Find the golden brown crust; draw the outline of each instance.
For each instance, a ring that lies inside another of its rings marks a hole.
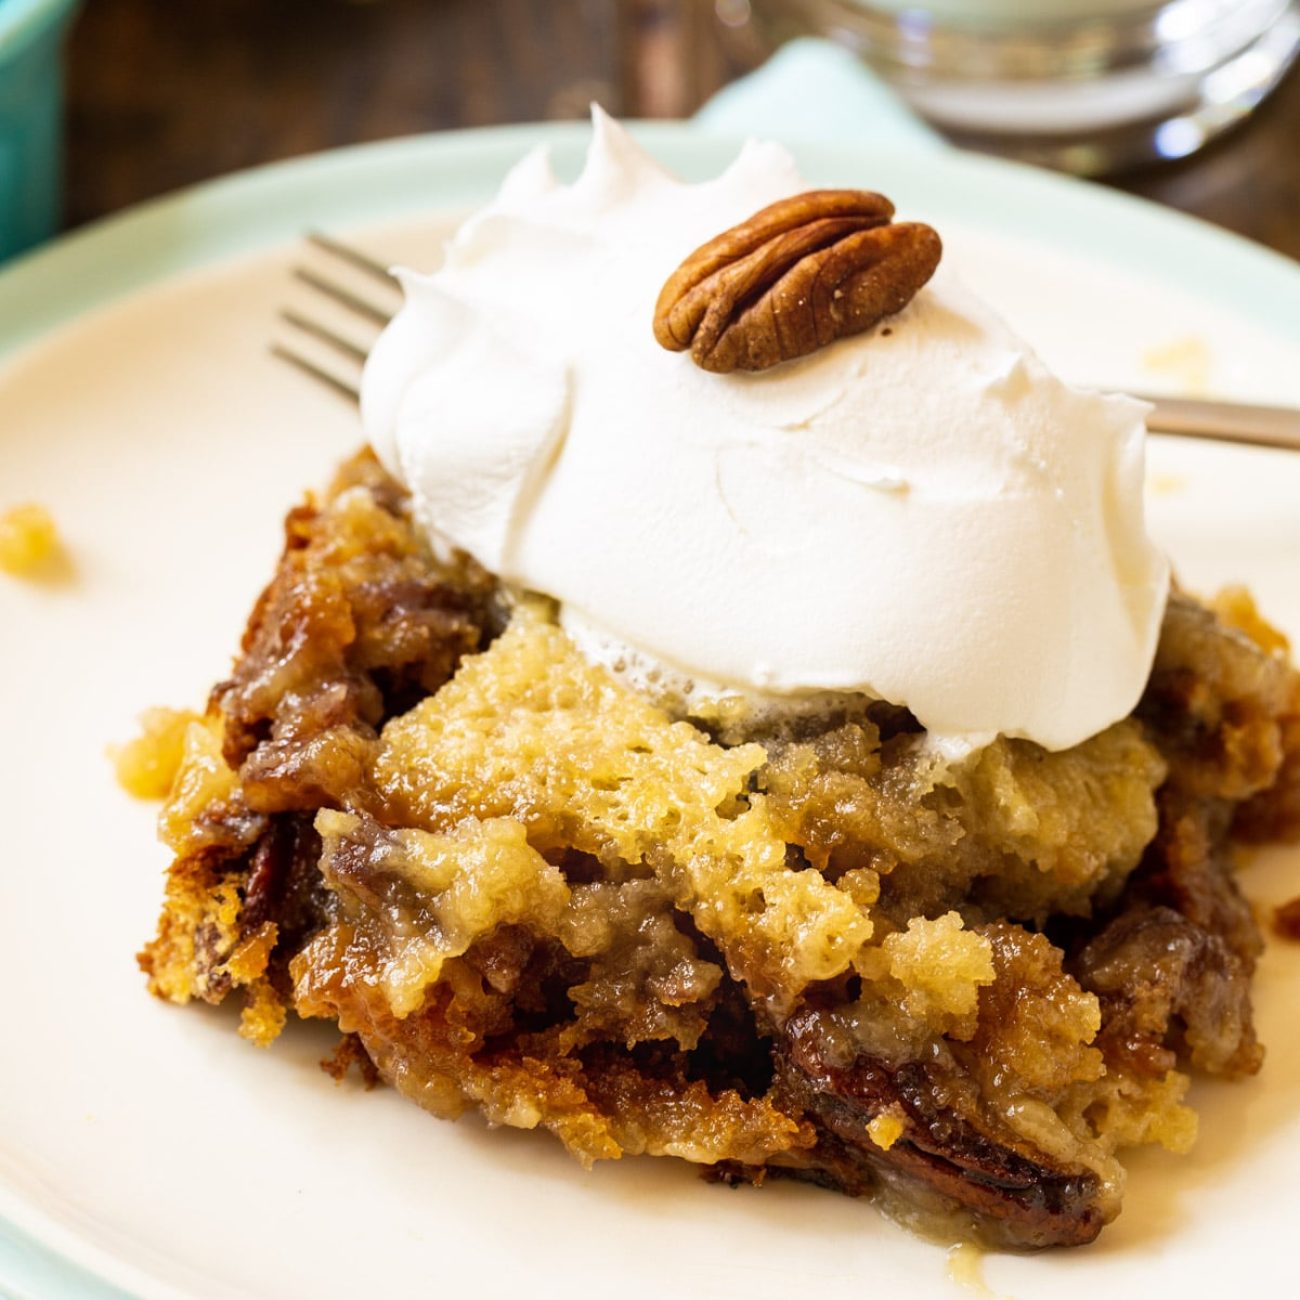
[[[276,575],[256,603],[231,678],[214,688],[211,707],[223,718],[225,761],[239,772],[246,799],[256,811],[270,813],[338,804],[362,783],[367,749],[381,721],[444,684],[462,657],[479,646],[487,623],[495,584],[469,561],[445,570],[433,564],[424,543],[405,515],[403,498],[368,452],[350,462],[332,487],[326,510],[310,502],[291,511],[286,522],[284,551]]]
[[[311,822],[319,807],[364,802],[365,759],[382,718],[447,681],[461,657],[489,636],[495,584],[470,562],[449,569],[435,566],[407,513],[405,495],[366,450],[342,466],[325,499],[292,509],[285,524],[285,547],[275,576],[255,604],[231,678],[213,689],[206,719],[186,730],[181,771],[162,813],[162,836],[177,855],[157,936],[139,955],[154,992],[175,1001],[220,1001],[233,989],[244,989],[249,1010],[244,1029],[257,1041],[268,1042],[279,1030],[274,1007],[288,995],[287,962],[330,907],[317,865],[320,847]],[[261,971],[229,966],[240,941],[268,924],[277,934]]]

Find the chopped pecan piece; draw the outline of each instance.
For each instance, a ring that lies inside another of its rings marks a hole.
[[[683,262],[665,284],[655,307],[654,332],[659,344],[671,351],[689,350],[697,365],[709,371],[761,370],[814,351],[842,337],[862,332],[903,308],[932,275],[941,257],[941,242],[935,230],[921,223],[891,224],[894,206],[880,194],[851,190],[814,190],[778,201],[700,247]]]
[[[1081,985],[1100,996],[1104,1023],[1098,1040],[1111,1064],[1121,1062],[1133,1075],[1159,1075],[1176,1066],[1180,1048],[1193,1065],[1210,1073],[1235,1077],[1256,1073],[1263,1054],[1254,1032],[1250,999],[1250,965],[1231,950],[1220,934],[1197,925],[1172,908],[1135,906],[1126,910],[1081,950],[1073,964]]]
[[[976,1114],[961,1108],[962,1089],[945,1086],[922,1061],[893,1066],[864,1054],[849,1063],[837,1064],[819,1012],[805,1008],[790,1019],[776,1053],[778,1089],[786,1109],[813,1122],[818,1141],[812,1151],[787,1154],[772,1162],[773,1171],[807,1179],[853,1195],[887,1192],[938,1220],[945,1216],[964,1220],[964,1230],[994,1248],[1030,1249],[1090,1242],[1118,1207],[1107,1202],[1096,1174],[1080,1166],[1066,1166],[1021,1142],[1018,1149],[987,1130]],[[901,1117],[901,1133],[885,1150],[871,1139],[869,1122],[886,1111]]]
[[[1279,937],[1300,942],[1300,896],[1284,904],[1277,907],[1274,913],[1274,928]]]

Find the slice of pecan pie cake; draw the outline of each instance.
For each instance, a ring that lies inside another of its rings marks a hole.
[[[291,1014],[334,1021],[343,1035],[334,1068],[353,1062],[435,1114],[552,1131],[583,1164],[630,1154],[672,1155],[730,1182],[789,1176],[864,1195],[919,1228],[1017,1247],[1086,1243],[1120,1211],[1125,1146],[1189,1147],[1197,1122],[1185,1099],[1191,1071],[1240,1078],[1261,1068],[1249,993],[1261,936],[1233,875],[1235,844],[1300,835],[1300,677],[1243,590],[1205,604],[1176,589],[1142,522],[1143,407],[1066,386],[948,273],[930,227],[899,221],[879,194],[808,190],[780,149],[753,144],[714,182],[679,183],[601,116],[584,175],[561,186],[540,154],[521,162],[493,203],[462,226],[436,275],[403,274],[407,303],[371,355],[362,403],[369,442],[324,495],[290,512],[280,566],[253,611],[235,667],[188,730],[160,824],[174,856],[157,936],[140,956],[154,992],[175,1002],[242,1000],[242,1034],[269,1044]]]

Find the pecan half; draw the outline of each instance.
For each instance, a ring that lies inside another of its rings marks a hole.
[[[880,194],[853,190],[813,190],[776,202],[695,250],[666,281],[655,307],[654,331],[657,341],[669,351],[689,350],[697,365],[709,371],[760,370],[812,352],[839,338],[861,332],[902,309],[933,274],[943,249],[937,232],[922,223],[891,224],[894,206]]]

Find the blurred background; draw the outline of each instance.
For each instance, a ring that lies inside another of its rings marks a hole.
[[[65,226],[70,228],[193,181],[299,154],[405,134],[528,120],[582,117],[594,98],[621,116],[688,116],[723,85],[757,67],[782,38],[816,30],[860,50],[879,25],[865,36],[856,28],[863,0],[386,0],[86,0],[67,40]],[[1162,201],[1300,258],[1300,76],[1279,71],[1286,59],[1275,59],[1267,80],[1282,82],[1245,121],[1237,120],[1264,95],[1259,88],[1238,97],[1214,124],[1234,127],[1182,161],[1149,161],[1091,152],[1075,170],[1108,172],[1105,183]],[[918,45],[915,10],[881,0],[889,23],[888,75],[913,76],[918,59],[944,56],[931,21]],[[1100,27],[1092,9],[1087,27],[1057,25],[1045,49],[1096,52]],[[1017,31],[1010,45],[998,29],[1000,68],[1024,65],[1038,47]],[[1276,46],[1293,7],[1279,0],[1266,18]],[[1003,0],[1003,20],[1036,8]],[[1166,5],[1186,25],[1192,0]],[[1185,129],[1168,153],[1198,147]],[[978,136],[973,143],[1000,149],[998,140]],[[1238,18],[1251,0],[1232,0]],[[1092,0],[1094,6],[1117,8],[1117,0]],[[940,127],[961,139],[952,119]],[[1174,30],[1165,12],[1162,39]]]

